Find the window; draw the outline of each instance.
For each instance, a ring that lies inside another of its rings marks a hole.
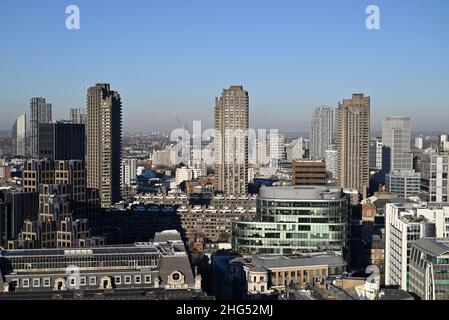
[[[140,284],[141,282],[141,276],[139,275],[135,276],[134,275],[134,280],[135,284]]]
[[[38,278],[33,278],[33,287],[40,287],[40,279]]]
[[[125,284],[131,284],[131,276],[125,276]]]
[[[115,276],[114,280],[115,278],[115,284],[121,284],[121,276]]]
[[[81,286],[85,286],[86,284],[86,277],[80,277],[80,284]]]
[[[179,281],[181,278],[181,276],[179,272],[174,272],[171,277],[173,281]]]
[[[30,280],[28,279],[22,279],[22,287],[28,288],[30,284]]]
[[[149,284],[150,282],[151,284],[151,275],[145,275],[145,283]]]
[[[14,288],[20,287],[19,286],[19,280],[17,279],[12,279],[12,282],[11,282]]]
[[[96,277],[90,277],[89,280],[89,285],[96,285]]]

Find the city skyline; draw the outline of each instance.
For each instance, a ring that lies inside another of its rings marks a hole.
[[[221,4],[200,1],[193,4],[136,1],[134,8],[121,3],[77,1],[81,14],[81,29],[69,31],[64,27],[66,5],[43,0],[39,6],[21,6],[11,2],[0,4],[0,37],[5,40],[0,56],[4,71],[0,77],[0,87],[8,93],[1,105],[0,129],[8,130],[19,114],[26,112],[30,97],[43,96],[53,103],[54,119],[69,118],[69,109],[86,104],[85,90],[96,83],[107,82],[120,90],[123,98],[125,131],[170,131],[178,126],[171,112],[175,112],[184,123],[202,119],[206,127],[213,127],[213,107],[216,90],[233,85],[243,85],[252,95],[250,126],[256,128],[275,128],[290,132],[307,132],[314,109],[322,104],[336,108],[339,100],[355,92],[361,92],[372,97],[372,130],[380,130],[382,118],[386,116],[402,115],[417,119],[412,130],[445,130],[449,96],[447,92],[449,64],[447,60],[449,46],[445,40],[449,24],[444,14],[449,5],[446,1],[433,0],[430,6],[418,1],[377,2],[381,12],[381,30],[368,30],[364,26],[366,1],[348,4],[319,1],[315,3],[284,1],[280,9],[273,3],[259,1],[256,7],[252,1],[240,4],[232,26],[226,23],[227,16]],[[127,24],[109,24],[111,40],[120,42],[106,56],[97,40],[104,30],[94,27],[112,12],[120,12]],[[218,53],[217,42],[225,36],[232,36],[235,42]],[[45,54],[22,49],[36,44],[46,44]],[[44,17],[38,28],[34,28],[34,16]],[[347,49],[354,40],[365,44]],[[180,6],[185,10],[171,10],[174,5]],[[94,50],[86,52],[81,49],[89,46]],[[434,113],[425,112],[431,106]]]

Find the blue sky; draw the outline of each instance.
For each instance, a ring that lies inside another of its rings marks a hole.
[[[379,129],[382,117],[389,115],[411,115],[414,130],[449,130],[449,1],[445,0],[242,0],[217,1],[213,0],[69,0],[0,0],[0,129],[9,129],[17,115],[27,111],[31,96],[43,96],[54,105],[54,119],[68,118],[69,107],[86,105],[84,81],[89,85],[99,82],[107,82],[122,95],[125,131],[171,130],[178,125],[171,112],[175,112],[183,121],[204,120],[204,127],[212,126],[214,99],[224,88],[234,84],[243,85],[250,93],[250,126],[256,128],[277,128],[287,131],[307,131],[313,108],[323,105],[336,106],[339,101],[355,92],[362,92],[372,97],[372,129]],[[69,31],[65,27],[65,7],[72,4],[78,5],[81,13],[81,29]],[[379,6],[381,13],[381,30],[365,29],[365,9],[370,3]]]

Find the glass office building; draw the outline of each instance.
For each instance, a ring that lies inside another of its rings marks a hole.
[[[340,250],[346,246],[348,218],[348,199],[339,188],[329,188],[321,186],[297,186],[267,187],[263,186],[260,191],[257,201],[257,213],[254,219],[241,219],[233,223],[233,235],[232,239],[233,249],[239,252],[255,254],[263,253],[268,254],[292,254],[302,252],[309,252],[325,250]]]

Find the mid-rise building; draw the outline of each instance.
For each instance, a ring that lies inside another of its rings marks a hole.
[[[370,141],[370,169],[377,170],[382,170],[382,155],[383,147],[382,138],[377,137],[379,138],[372,138]]]
[[[87,96],[88,100],[87,141],[87,187],[99,190],[101,207],[104,208],[109,208],[121,199],[121,188],[122,142],[122,105],[119,93],[110,89],[110,85],[103,83],[89,88]]]
[[[449,198],[449,181],[448,177],[449,173],[449,153],[432,153],[422,157],[421,162],[421,168],[422,184],[421,188],[423,193],[424,200],[434,203],[447,203]]]
[[[221,96],[216,98],[215,113],[215,128],[216,135],[214,140],[216,157],[215,168],[216,181],[218,189],[226,194],[235,195],[247,194],[248,186],[248,140],[249,118],[249,97],[248,92],[244,90],[242,86],[232,86],[228,89],[224,89]]]
[[[385,236],[385,285],[400,286],[402,290],[409,290],[410,286],[409,279],[410,278],[409,269],[410,254],[413,243],[418,239],[425,237],[449,237],[449,207],[428,207],[418,204],[410,204],[386,203],[385,220],[386,227]]]
[[[313,159],[325,159],[325,151],[329,149],[329,145],[333,144],[334,128],[333,113],[333,109],[329,107],[320,107],[315,110],[312,118],[310,136],[310,157]]]
[[[366,97],[362,94],[353,94],[352,99],[345,99],[339,105],[336,111],[336,145],[339,157],[338,166],[339,174],[337,178],[338,184],[343,188],[354,188],[365,197],[369,186],[369,151],[370,129],[370,97]]]
[[[261,186],[257,200],[257,212],[255,217],[251,219],[241,219],[233,223],[232,241],[234,250],[243,253],[291,254],[308,251],[317,251],[324,248],[335,250],[341,250],[346,247],[347,242],[348,208],[348,199],[339,188],[330,189],[322,186],[293,186],[271,187]]]
[[[322,160],[300,160],[292,162],[292,185],[326,185],[326,163]]]
[[[401,198],[407,198],[413,196],[418,196],[421,191],[421,177],[420,173],[413,170],[403,170],[399,171],[395,171],[385,175],[385,183],[386,191],[397,194]]]
[[[424,238],[415,241],[411,249],[410,261],[409,265],[410,273],[410,292],[415,294],[423,300],[449,300],[449,240],[446,238]]]
[[[123,185],[129,187],[134,182],[135,182],[137,175],[137,159],[133,158],[128,158],[130,159],[125,159],[123,160],[122,171],[122,175],[123,175],[122,179]]]

